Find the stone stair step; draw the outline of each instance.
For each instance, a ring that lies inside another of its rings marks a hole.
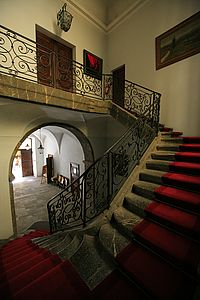
[[[183,138],[181,137],[162,137],[161,140],[162,142],[167,143],[183,144]]]
[[[111,261],[106,260],[106,256],[105,251],[99,248],[95,237],[84,234],[83,241],[78,251],[69,259],[82,278],[90,289],[93,289],[99,284],[114,270],[115,266]]]
[[[130,242],[130,239],[121,234],[118,230],[109,223],[102,225],[99,232],[99,239],[102,245],[111,256],[115,258]]]
[[[70,243],[63,245],[63,248],[57,249],[56,248],[56,252],[60,257],[63,260],[69,259],[77,252],[83,241],[83,236],[81,235],[75,235],[71,241]],[[54,252],[54,248],[53,251],[51,252]]]
[[[161,160],[170,161],[174,161],[176,160],[175,155],[176,152],[164,151],[156,151],[158,152],[153,152],[151,153],[151,157],[152,159]]]
[[[198,277],[198,266],[200,266],[200,245],[196,243],[190,239],[174,231],[169,229],[149,220],[143,219],[138,225],[134,227],[132,233],[136,240],[138,240],[145,245],[168,260],[174,265],[181,269],[182,269],[194,277]],[[189,248],[192,254],[192,258],[188,255],[187,254]]]
[[[65,246],[70,244],[72,240],[72,238],[70,234],[68,232],[61,240],[56,242],[56,244],[52,244],[46,247],[48,250],[54,253],[58,253],[60,251],[65,248]]]
[[[146,216],[145,215],[144,211],[145,207],[149,205],[151,201],[150,200],[146,198],[141,196],[134,193],[127,193],[127,194],[124,199],[123,204],[124,207],[133,213],[142,218]]]
[[[170,171],[170,167],[169,166],[170,162],[168,161],[161,160],[157,160],[153,159],[155,160],[148,160],[146,163],[146,167],[147,169],[158,170],[168,172]]]
[[[140,181],[136,181],[133,185],[132,190],[133,193],[146,198],[150,200],[153,200],[155,198],[155,194],[154,192],[156,188],[160,187],[160,184],[156,184],[151,182],[144,181],[138,180]]]
[[[170,131],[168,132],[161,132],[161,136],[168,136],[175,137],[179,137],[183,135],[183,132],[177,131]]]
[[[183,189],[187,191],[200,192],[200,176],[194,176],[185,174],[170,172],[167,173],[162,171],[144,169],[144,170],[140,172],[139,176],[139,180],[146,181],[158,184],[165,186],[171,186],[179,189],[179,188]]]
[[[146,167],[147,169],[158,170],[168,172],[182,173],[190,175],[199,175],[200,173],[200,164],[196,163],[182,162],[171,162],[162,160],[158,160],[152,159],[153,160],[148,160],[146,163]]]
[[[180,151],[179,144],[178,145],[174,143],[162,143],[158,145],[157,146],[157,150],[168,151],[173,151],[177,152]]]
[[[154,183],[162,185],[163,184],[162,177],[163,176],[167,173],[166,172],[154,170],[149,170],[145,169],[141,171],[139,177],[140,180]]]
[[[132,239],[132,228],[136,225],[141,222],[142,218],[139,216],[131,212],[125,208],[123,207],[118,207],[113,213],[113,220],[115,223],[118,230],[119,228],[119,232],[124,235],[130,237],[128,238]]]
[[[61,241],[61,239],[62,241],[64,237],[63,235],[59,236],[61,235],[58,236],[58,235],[53,236],[55,235],[51,235],[50,237],[49,235],[49,238],[39,242],[40,243],[37,243],[38,246],[43,248],[47,248]]]

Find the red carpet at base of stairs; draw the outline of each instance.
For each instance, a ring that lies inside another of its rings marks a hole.
[[[153,219],[154,219],[160,222],[168,225],[171,226],[179,231],[187,234],[198,239],[199,241],[200,235],[200,216],[188,213],[175,208],[158,202],[152,201],[145,209],[145,213]]]
[[[155,194],[157,199],[162,201],[162,200],[187,209],[194,210],[196,214],[197,213],[200,213],[200,195],[199,193],[195,193],[179,189],[172,187],[165,186],[161,186],[157,188],[154,191]]]
[[[178,161],[192,162],[196,163],[200,163],[200,153],[194,152],[176,152],[175,155],[175,159]]]
[[[179,299],[186,300],[192,299],[191,295],[195,292],[196,283],[186,275],[172,267],[172,266],[156,255],[152,253],[144,248],[136,244],[131,243],[117,256],[117,260],[121,268],[134,280],[139,284],[144,287],[150,292],[154,295],[152,299],[167,300],[175,300]]]
[[[34,232],[36,233],[31,233],[10,242],[0,250],[0,255],[2,264],[1,268],[0,283],[0,295],[2,300],[41,300],[48,299],[48,300],[63,299],[84,300],[82,299],[110,300],[111,297],[117,300],[121,300],[124,296],[126,300],[132,299],[139,300],[145,300],[146,298],[141,290],[126,279],[119,271],[115,270],[91,292],[69,261],[61,261],[58,255],[52,254],[47,250],[34,245],[30,240],[32,238],[44,235],[42,232]],[[15,260],[16,256],[19,259]]]
[[[132,231],[134,236],[142,242],[146,244],[157,251],[162,255],[169,259],[173,262],[180,265],[179,266],[185,269],[189,272],[195,275],[197,274],[197,270],[200,259],[200,245],[196,244],[192,240],[178,234],[170,230],[155,223],[151,222],[147,220],[143,220],[137,225],[133,227]]]
[[[162,178],[163,183],[171,185],[185,188],[191,190],[196,191],[200,191],[200,176],[193,176],[182,174],[171,173],[167,173],[163,175]]]
[[[24,261],[20,264],[15,264],[12,267],[2,270],[0,277],[0,283],[4,281],[5,280],[10,280],[14,277],[23,272],[27,270],[32,266],[38,263],[40,263],[50,255],[48,250],[44,249],[40,249],[37,253],[32,254],[27,260],[22,260]]]

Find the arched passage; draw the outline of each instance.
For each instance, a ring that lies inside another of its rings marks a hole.
[[[13,161],[15,157],[18,150],[24,141],[29,137],[34,137],[36,141],[35,146],[35,158],[37,159],[37,149],[39,142],[43,142],[42,143],[44,147],[44,160],[49,153],[55,157],[55,173],[53,174],[61,173],[69,178],[69,165],[70,161],[75,162],[79,155],[79,160],[81,167],[81,173],[83,173],[88,166],[94,161],[94,156],[92,148],[89,141],[85,135],[78,129],[70,125],[61,123],[46,123],[33,128],[25,134],[23,138],[19,142],[16,146],[12,154],[10,161],[9,171],[10,185],[10,196],[12,212],[12,217],[14,233],[19,232],[18,227],[21,229],[19,214],[20,214],[20,209],[18,209],[19,205],[15,200],[15,194],[13,191],[13,176],[12,171]],[[39,166],[46,161],[42,160],[44,162],[38,161],[36,165]],[[39,169],[41,170],[41,167],[38,167],[37,176],[41,176]],[[70,149],[71,154],[70,156],[66,148]],[[29,194],[29,203],[30,205],[31,198]],[[35,189],[35,194],[37,194],[37,189]],[[38,134],[42,132],[41,136]],[[55,191],[55,195],[56,193],[59,191]],[[22,206],[22,203],[19,204]],[[80,154],[82,151],[82,155]],[[16,199],[20,200],[19,198]],[[31,214],[31,208],[30,211]]]

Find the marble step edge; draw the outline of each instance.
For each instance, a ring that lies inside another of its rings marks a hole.
[[[177,144],[179,145],[184,143],[182,142],[184,142],[182,137],[161,137],[161,142],[164,143],[168,143]]]
[[[72,238],[69,233],[64,236],[59,240],[58,240],[54,243],[46,246],[45,248],[46,248],[50,251],[54,253],[58,253],[59,251],[63,249],[72,242],[73,239]]]
[[[175,135],[179,137],[181,137],[183,134],[183,132],[179,131],[175,131],[171,130],[173,131],[164,132],[160,132],[161,136],[170,136],[174,134]]]
[[[139,181],[135,181],[132,187],[132,193],[128,193],[126,196],[126,198],[128,198],[132,199],[132,197],[135,197],[135,193],[138,197],[139,196],[146,199],[153,200],[155,197],[155,192],[154,194],[155,189],[159,187],[160,185],[161,184],[152,183],[152,182],[137,180]]]
[[[177,145],[174,143],[166,143],[168,142],[164,143],[163,142],[159,144],[158,144],[156,148],[158,149],[156,150],[160,150],[171,151],[178,152],[180,151],[179,144]]]
[[[121,233],[116,226],[115,227],[112,221],[112,223],[108,222],[101,226],[101,227],[99,231],[99,240],[102,246],[106,251],[109,255],[111,257],[114,259],[130,242],[130,238]]]
[[[55,239],[53,238],[61,236],[63,235],[63,232],[56,232],[58,233],[51,234],[44,236],[33,238],[31,240],[32,242],[39,245],[39,244],[51,239]]]
[[[95,288],[99,284],[115,269],[115,264],[111,261],[106,258],[106,253],[104,249],[99,249],[97,242],[97,237],[95,236],[84,234],[83,236],[83,240],[79,248],[70,258],[71,262],[84,281],[91,290]]]
[[[153,160],[148,160],[146,163],[146,168],[149,169],[158,170],[168,172],[170,171],[170,163],[169,161],[161,160],[151,159]]]
[[[135,205],[136,209],[130,210],[123,206],[118,207],[113,213],[112,222],[119,232],[127,238],[131,240],[132,240],[133,236],[132,232],[132,228],[138,224],[139,223],[140,223],[145,214],[143,209],[143,213],[138,214],[137,209],[137,205]],[[141,210],[142,212],[142,207]]]
[[[82,243],[83,243],[83,235],[79,234],[75,234],[71,241],[71,242],[65,245],[63,245],[63,248],[59,249],[52,249],[53,254],[54,252],[54,250],[59,255],[62,260],[70,259],[79,249],[80,248]]]
[[[152,152],[151,154],[151,158],[154,159],[159,160],[172,161],[176,161],[175,154],[177,152],[167,151],[155,151],[157,152]]]
[[[166,174],[166,172],[162,171],[154,170],[144,169],[140,172],[139,176],[139,180],[153,183],[161,185],[163,185],[163,183],[162,176]]]
[[[37,243],[36,244],[40,247],[45,248],[50,247],[50,246],[63,240],[65,236],[63,235],[55,235],[54,237],[54,234],[50,236],[48,237],[50,238],[42,240]]]

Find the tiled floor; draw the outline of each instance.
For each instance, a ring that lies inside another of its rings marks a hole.
[[[34,223],[38,221],[48,221],[47,206],[47,202],[56,194],[61,191],[58,187],[45,183],[46,182],[41,183],[41,177],[36,178],[34,177],[24,177],[19,180],[14,180],[13,182],[14,198],[16,218],[17,225],[17,229],[18,233],[22,232],[32,225]]]

